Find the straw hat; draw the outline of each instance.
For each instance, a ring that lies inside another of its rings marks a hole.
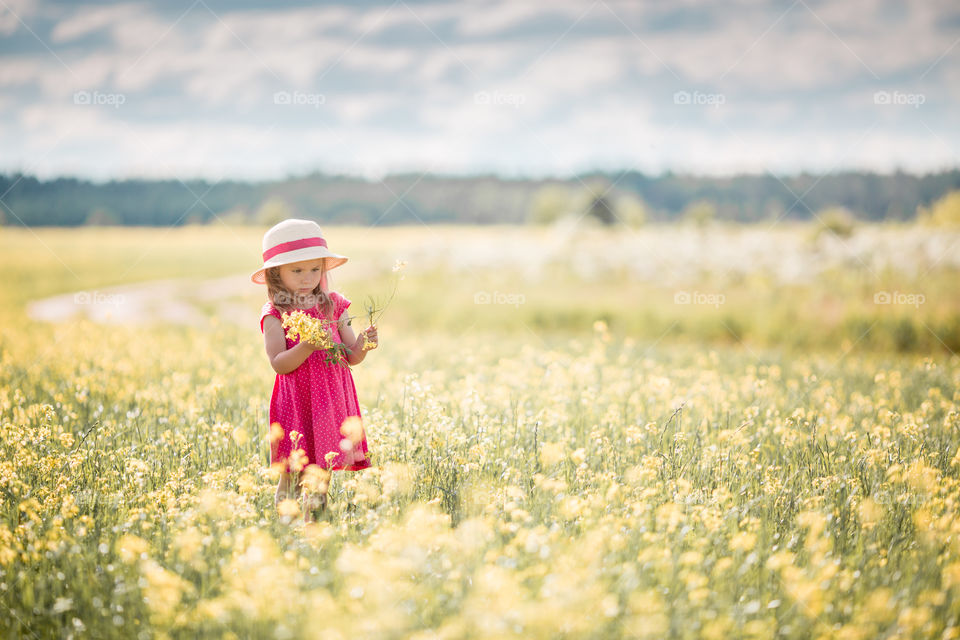
[[[315,221],[298,219],[287,219],[270,228],[263,237],[263,266],[251,275],[251,280],[258,284],[265,284],[265,272],[267,268],[300,261],[322,258],[325,260],[325,267],[328,271],[347,262],[348,258],[328,250],[326,241],[323,237],[319,226]]]

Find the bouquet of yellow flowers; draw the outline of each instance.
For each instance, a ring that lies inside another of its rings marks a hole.
[[[282,313],[282,325],[286,330],[286,336],[293,340],[307,341],[325,351],[325,361],[332,364],[346,365],[347,346],[342,343],[334,342],[330,326],[334,322],[306,315],[302,310]]]

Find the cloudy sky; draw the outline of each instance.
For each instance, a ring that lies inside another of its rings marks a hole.
[[[400,171],[456,173],[493,171],[502,175],[562,175],[596,168],[659,173],[667,169],[703,173],[833,171],[846,168],[936,170],[960,165],[960,4],[953,1],[685,0],[529,0],[297,2],[182,0],[107,3],[0,0],[0,172],[20,171],[44,177],[71,175],[99,180],[129,176],[275,178],[317,170],[375,176]]]

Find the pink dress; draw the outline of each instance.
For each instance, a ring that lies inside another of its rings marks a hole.
[[[282,462],[286,473],[290,471],[288,460],[291,450],[290,431],[295,430],[303,434],[299,445],[306,453],[309,463],[334,470],[361,470],[372,466],[369,460],[365,428],[360,441],[345,451],[341,449],[341,425],[348,416],[361,416],[350,366],[325,362],[326,352],[320,349],[313,352],[299,367],[287,374],[277,374],[270,403],[269,418],[271,424],[277,421],[283,429],[283,437],[271,444],[271,464]],[[338,318],[352,302],[333,290],[329,294],[335,304],[334,318]],[[263,333],[263,320],[268,315],[273,315],[282,321],[281,312],[268,301],[262,308],[260,327]],[[318,306],[303,312],[318,319],[324,317]],[[325,454],[331,451],[338,453],[329,467],[325,460]],[[338,327],[333,325],[334,341],[342,343]],[[300,342],[286,337],[287,350]]]

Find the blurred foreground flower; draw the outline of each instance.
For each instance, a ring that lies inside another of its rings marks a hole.
[[[359,443],[363,437],[363,429],[361,419],[357,416],[348,416],[341,425],[340,430],[341,435],[348,439],[355,444]]]
[[[289,465],[292,472],[296,474],[302,471],[308,465],[308,458],[305,451],[301,448],[297,448],[290,453],[289,460]]]
[[[268,434],[268,439],[271,444],[279,441],[284,436],[284,432],[281,424],[277,422],[271,422]]]
[[[281,517],[288,518],[292,518],[300,514],[300,508],[298,503],[295,499],[287,498],[280,501],[277,506],[278,513]]]
[[[553,442],[543,442],[540,447],[540,461],[544,466],[549,467],[560,462],[564,459],[565,449],[563,443]]]
[[[304,469],[302,482],[304,489],[310,492],[321,494],[326,493],[328,489],[331,476],[331,472],[316,464],[308,464]]]
[[[122,561],[128,564],[135,562],[143,557],[145,558],[149,547],[148,543],[143,539],[133,534],[126,533],[118,539],[116,546]]]

